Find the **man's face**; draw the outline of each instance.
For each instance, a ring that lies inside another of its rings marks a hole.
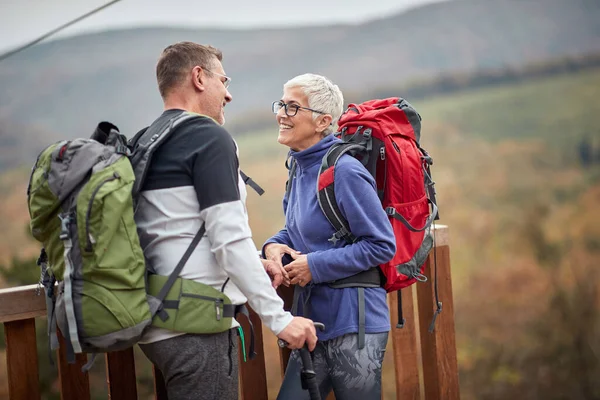
[[[232,99],[231,95],[224,84],[226,80],[225,73],[221,62],[215,59],[212,66],[203,70],[205,91],[202,100],[202,109],[204,110],[204,114],[212,118],[222,125],[225,123],[225,113],[224,108]]]
[[[279,129],[278,142],[291,148],[296,151],[300,151],[308,148],[320,141],[322,135],[316,131],[317,127],[317,123],[312,117],[312,112],[304,109],[298,109],[296,115],[292,116],[286,115],[284,106],[277,112],[276,119],[279,125]],[[284,88],[283,96],[281,101],[291,106],[296,105],[302,107],[309,107],[308,100],[301,87],[293,87],[291,88]]]

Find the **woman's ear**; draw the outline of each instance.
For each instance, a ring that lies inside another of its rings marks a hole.
[[[329,127],[331,126],[332,122],[333,119],[331,115],[327,114],[320,116],[317,120],[317,132],[321,134]]]

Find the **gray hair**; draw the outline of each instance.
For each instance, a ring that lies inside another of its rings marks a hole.
[[[293,78],[284,84],[284,89],[288,89],[296,87],[300,87],[308,99],[308,107],[321,112],[332,115],[332,123],[323,133],[324,136],[331,134],[335,129],[336,124],[343,111],[343,106],[344,102],[343,95],[339,87],[332,82],[326,77],[319,75],[308,73]],[[313,112],[312,116],[314,120],[321,114]]]

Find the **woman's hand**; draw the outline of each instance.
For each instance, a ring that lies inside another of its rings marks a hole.
[[[303,287],[309,283],[312,279],[312,275],[310,271],[307,255],[302,255],[298,253],[290,254],[294,260],[294,261],[284,267],[288,275],[291,280],[291,284],[297,284]]]
[[[285,254],[288,254],[293,257],[295,254],[299,254],[301,253],[293,249],[286,245],[277,243],[271,243],[264,247],[264,252],[267,260],[274,261],[282,272],[283,276],[283,283],[286,287],[290,285],[290,279],[287,272],[284,268],[282,263],[282,259]]]

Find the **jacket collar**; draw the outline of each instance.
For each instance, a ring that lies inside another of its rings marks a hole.
[[[296,152],[297,151],[290,150],[290,156],[294,158],[301,169],[308,168],[316,164],[320,164],[323,158],[332,144],[341,140],[330,134],[312,146],[304,150]]]

